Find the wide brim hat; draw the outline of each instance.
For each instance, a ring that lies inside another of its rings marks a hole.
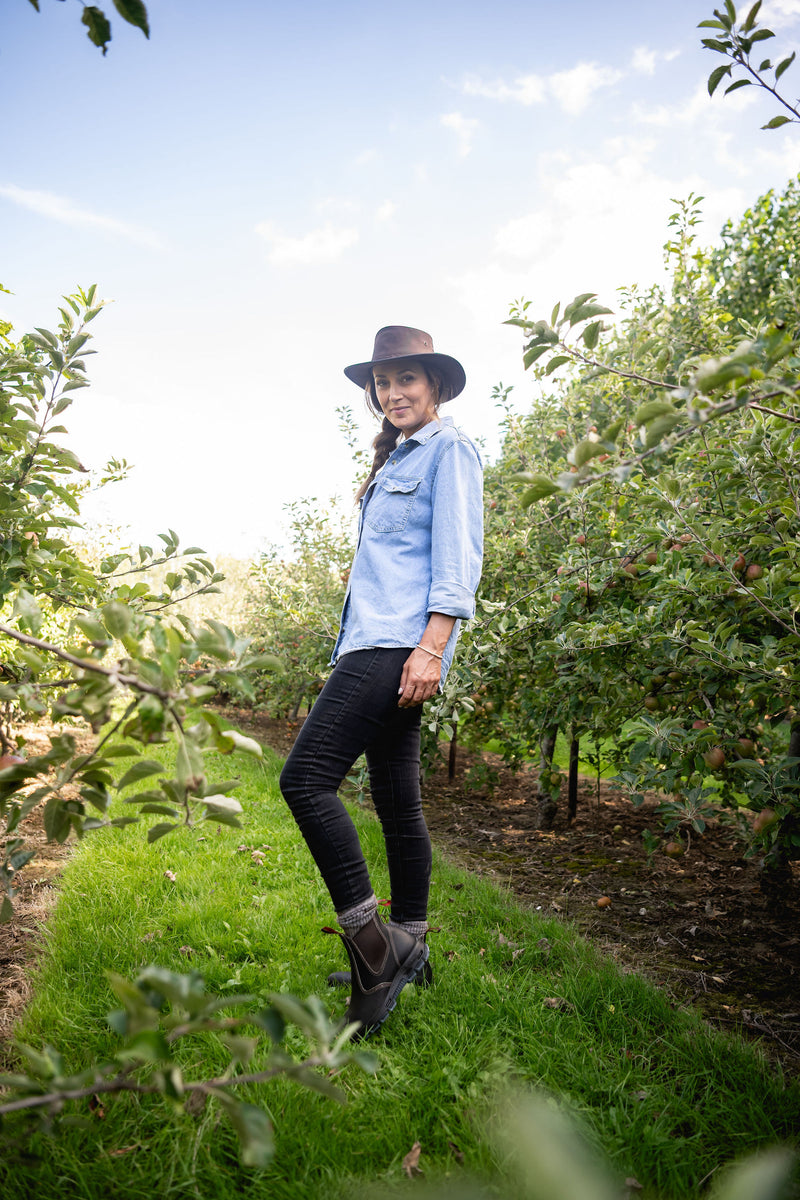
[[[388,326],[379,330],[375,338],[372,358],[368,361],[355,364],[344,368],[345,376],[361,388],[365,388],[372,377],[373,367],[398,359],[414,359],[437,368],[451,389],[451,398],[461,393],[466,385],[466,374],[460,362],[451,356],[434,351],[433,340],[429,334],[416,328],[401,326]]]

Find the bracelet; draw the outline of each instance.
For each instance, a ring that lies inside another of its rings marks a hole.
[[[443,655],[436,652],[428,648],[421,644],[417,644],[416,648],[420,649],[432,656],[440,660],[443,660]]]

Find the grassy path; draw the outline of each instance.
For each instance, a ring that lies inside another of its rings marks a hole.
[[[485,1119],[513,1086],[544,1088],[573,1112],[620,1177],[635,1176],[645,1197],[690,1197],[726,1162],[759,1146],[789,1141],[800,1127],[800,1087],[784,1087],[755,1049],[709,1029],[692,1013],[672,1010],[661,992],[604,960],[567,926],[523,909],[505,892],[437,859],[434,868],[431,951],[437,983],[430,991],[407,988],[382,1034],[372,1041],[382,1066],[374,1077],[348,1071],[337,1081],[349,1095],[345,1108],[281,1080],[252,1090],[250,1099],[269,1108],[276,1128],[277,1154],[266,1172],[247,1172],[238,1163],[234,1137],[212,1105],[192,1116],[153,1098],[111,1098],[88,1122],[51,1139],[37,1134],[23,1153],[0,1160],[3,1194],[97,1199],[171,1197],[335,1200],[403,1184],[402,1159],[417,1141],[427,1181],[448,1180],[448,1195],[461,1196],[464,1171],[495,1181],[498,1195],[517,1196],[485,1134]],[[278,793],[279,759],[267,751],[264,765],[237,755],[245,826],[241,831],[205,824],[146,845],[143,825],[89,836],[64,875],[62,896],[47,929],[35,997],[19,1035],[27,1042],[56,1044],[75,1068],[113,1045],[104,1014],[114,1005],[103,970],[133,975],[150,961],[175,970],[198,969],[214,990],[324,994],[327,971],[346,965],[339,942],[318,932],[331,918],[327,895]],[[383,843],[375,819],[358,809],[355,815],[369,860],[381,864]],[[211,1037],[193,1074],[220,1066],[223,1058]],[[388,878],[379,864],[372,875],[379,896],[388,894]],[[343,1012],[343,994],[329,993],[330,1007]],[[303,1038],[293,1031],[289,1046],[302,1054]],[[231,759],[211,768],[229,778]]]

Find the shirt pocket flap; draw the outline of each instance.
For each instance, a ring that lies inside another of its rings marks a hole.
[[[385,481],[380,481],[381,485],[386,492],[408,494],[414,492],[418,487],[421,481],[419,479],[415,480],[390,479]]]

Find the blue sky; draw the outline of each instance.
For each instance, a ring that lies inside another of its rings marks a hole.
[[[68,416],[73,448],[94,468],[114,454],[135,464],[129,480],[90,499],[87,511],[133,538],[149,540],[166,526],[215,553],[249,554],[280,535],[283,503],[301,496],[347,493],[353,475],[334,409],[352,404],[368,442],[374,431],[341,367],[368,357],[378,326],[409,323],[431,331],[437,347],[462,359],[470,382],[450,413],[492,451],[498,444],[491,386],[513,383],[520,408],[531,402],[516,332],[502,325],[512,299],[525,295],[540,316],[580,291],[597,290],[613,308],[616,287],[658,279],[672,197],[704,194],[704,239],[713,242],[723,221],[800,169],[800,137],[795,126],[760,132],[776,105],[753,87],[709,100],[704,81],[719,59],[701,48],[697,22],[711,15],[712,2],[455,2],[269,4],[246,0],[149,0],[151,39],[123,23],[106,0],[115,35],[105,59],[85,38],[78,0],[41,0],[39,15],[26,0],[4,0],[0,24],[0,99],[5,117],[0,186],[0,280],[12,291],[0,308],[19,328],[52,324],[60,295],[92,281],[114,304],[96,321],[91,390],[80,394]],[[800,0],[766,0],[761,10],[781,57],[800,45]],[[798,92],[796,66],[783,78],[790,97]]]

